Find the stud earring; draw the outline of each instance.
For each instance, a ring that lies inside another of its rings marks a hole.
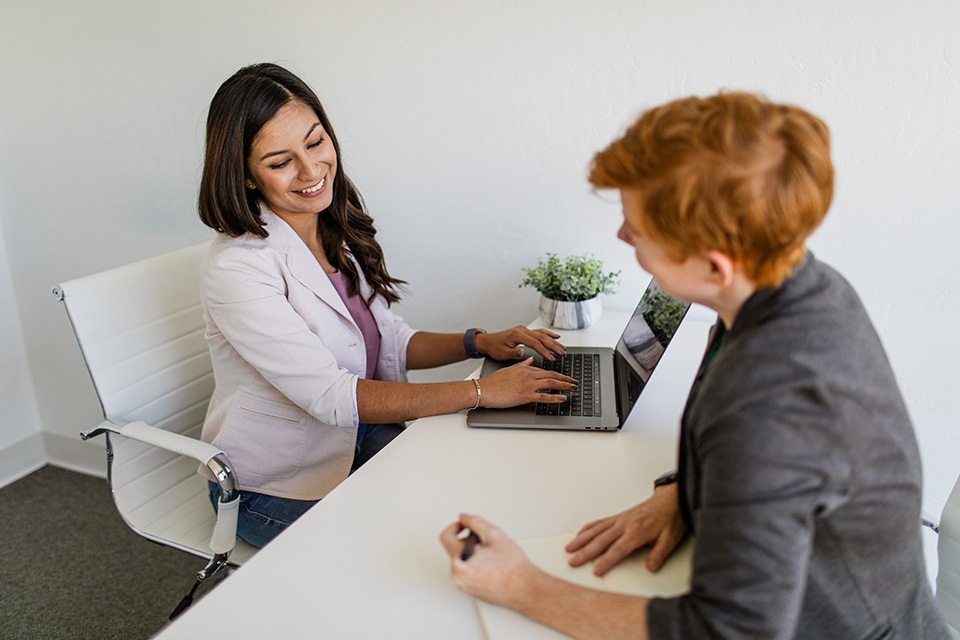
[[[247,188],[252,189],[256,189],[256,187],[252,182],[248,182],[247,184]]]

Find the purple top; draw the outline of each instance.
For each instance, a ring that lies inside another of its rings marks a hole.
[[[371,311],[361,296],[349,296],[347,283],[342,271],[331,274],[327,274],[351,315],[361,331],[366,349],[366,366],[365,379],[374,379],[380,347],[381,338],[378,327]]]

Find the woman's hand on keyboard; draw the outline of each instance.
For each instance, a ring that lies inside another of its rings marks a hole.
[[[578,385],[574,379],[562,374],[532,366],[533,358],[529,358],[522,362],[499,370],[481,380],[482,394],[481,406],[488,408],[506,408],[534,402],[558,404],[567,401],[567,396],[563,393],[576,391]],[[548,391],[554,391],[560,393],[548,393]]]
[[[518,326],[511,329],[492,333],[478,333],[475,338],[477,348],[480,352],[494,359],[504,361],[519,360],[525,356],[521,345],[529,347],[548,360],[553,362],[554,354],[561,354],[565,352],[564,347],[556,340],[561,336],[546,329],[532,329],[522,326]]]

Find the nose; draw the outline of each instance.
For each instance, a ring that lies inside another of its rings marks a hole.
[[[323,173],[322,167],[323,163],[308,156],[306,156],[299,162],[299,171],[298,176],[300,180],[307,182],[318,179]]]
[[[625,221],[620,227],[617,234],[618,239],[632,246],[633,246],[633,242],[628,230],[626,227]]]

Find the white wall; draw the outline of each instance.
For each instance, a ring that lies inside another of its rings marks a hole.
[[[327,106],[343,146],[345,164],[377,219],[392,272],[412,284],[401,311],[413,324],[446,331],[526,322],[534,314],[536,292],[517,289],[521,269],[546,252],[593,251],[624,272],[624,292],[606,302],[625,309],[645,282],[628,249],[614,241],[619,212],[611,198],[592,195],[584,179],[588,160],[645,107],[679,96],[727,87],[761,91],[777,100],[794,101],[822,116],[833,129],[839,188],[832,213],[810,243],[819,256],[843,270],[861,293],[890,354],[914,418],[926,467],[926,511],[938,514],[958,473],[960,395],[954,389],[960,342],[956,328],[960,266],[953,240],[960,235],[960,194],[955,184],[960,166],[960,5],[953,0],[926,0],[920,3],[820,0],[673,2],[530,0],[475,2],[356,0],[162,2],[36,0],[0,2],[0,220],[48,455],[57,463],[83,466],[91,459],[75,435],[99,416],[63,314],[48,292],[53,283],[199,241],[209,235],[196,219],[195,202],[206,107],[218,84],[244,63],[281,60],[315,87]],[[6,434],[12,418],[4,411],[0,424]]]
[[[3,238],[3,228],[0,222],[0,301],[0,334],[3,338],[0,342],[0,416],[0,487],[43,465],[46,459],[41,434],[41,425],[28,362],[13,286]]]

